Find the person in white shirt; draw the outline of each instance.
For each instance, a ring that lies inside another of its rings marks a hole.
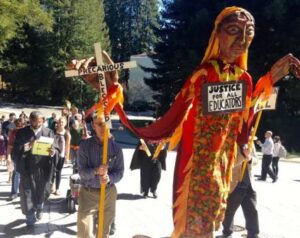
[[[273,171],[277,178],[278,176],[278,170],[279,172],[278,166],[279,158],[280,160],[279,154],[279,150],[281,146],[281,141],[279,136],[275,136],[274,139],[274,148],[272,162],[272,167]]]
[[[272,132],[270,131],[266,131],[265,135],[265,139],[264,143],[258,140],[257,143],[262,149],[263,156],[262,161],[262,170],[261,177],[257,180],[266,181],[267,175],[268,173],[271,178],[272,178],[274,184],[277,180],[277,176],[275,175],[270,167],[272,161],[274,148],[274,143],[272,139]]]

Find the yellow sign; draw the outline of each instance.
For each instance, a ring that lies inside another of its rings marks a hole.
[[[54,139],[52,138],[44,137],[40,137],[39,139],[34,142],[32,149],[32,154],[35,155],[45,156],[49,156],[49,150],[51,149]]]

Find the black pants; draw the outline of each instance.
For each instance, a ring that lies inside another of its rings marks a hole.
[[[148,158],[144,157],[146,158],[142,158],[141,163],[140,175],[141,175],[141,191],[147,194],[150,188],[151,193],[152,192],[156,192],[157,187],[161,177],[161,171],[162,167],[160,162],[161,161],[157,160],[154,161],[150,159],[152,158]]]
[[[53,175],[52,179],[52,183],[53,185],[55,179],[55,186],[56,190],[58,190],[60,185],[61,179],[61,174],[63,166],[65,161],[65,157],[62,157],[58,156],[58,158],[56,162]]]
[[[279,160],[281,158],[277,157],[273,157],[272,160],[272,168],[275,175],[278,176],[278,172],[279,170],[278,166]]]
[[[272,160],[272,155],[263,155],[262,162],[262,172],[261,179],[266,180],[267,176],[267,174],[274,180],[276,177],[271,168],[270,167]]]
[[[43,205],[44,201],[49,197],[50,193],[50,181],[52,173],[51,168],[39,168],[30,174],[21,174],[20,181],[20,198],[22,213],[26,215],[33,213],[39,206]]]
[[[256,207],[256,193],[250,185],[248,188],[240,188],[237,186],[233,192],[228,196],[227,203],[227,207],[225,213],[225,217],[223,221],[223,235],[231,235],[233,232],[233,224],[234,216],[239,206],[241,205],[245,219],[246,223],[246,227],[248,234],[247,238],[252,238],[258,236],[259,230],[258,213]]]

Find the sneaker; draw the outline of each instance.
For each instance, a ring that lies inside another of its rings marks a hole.
[[[36,216],[37,220],[41,220],[43,216],[43,211],[40,209],[39,208],[36,212]]]

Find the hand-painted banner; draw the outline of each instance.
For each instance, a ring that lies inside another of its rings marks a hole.
[[[255,105],[254,110],[255,113],[261,110],[276,110],[277,99],[279,91],[279,87],[273,87],[273,89],[272,93],[268,99],[267,100],[263,100],[260,96],[260,99],[259,97]]]
[[[233,81],[235,82],[211,83],[205,83],[203,86],[202,98],[203,102],[203,115],[212,114],[219,114],[228,113],[236,111],[241,111],[245,108],[246,92],[246,85],[244,81]]]

